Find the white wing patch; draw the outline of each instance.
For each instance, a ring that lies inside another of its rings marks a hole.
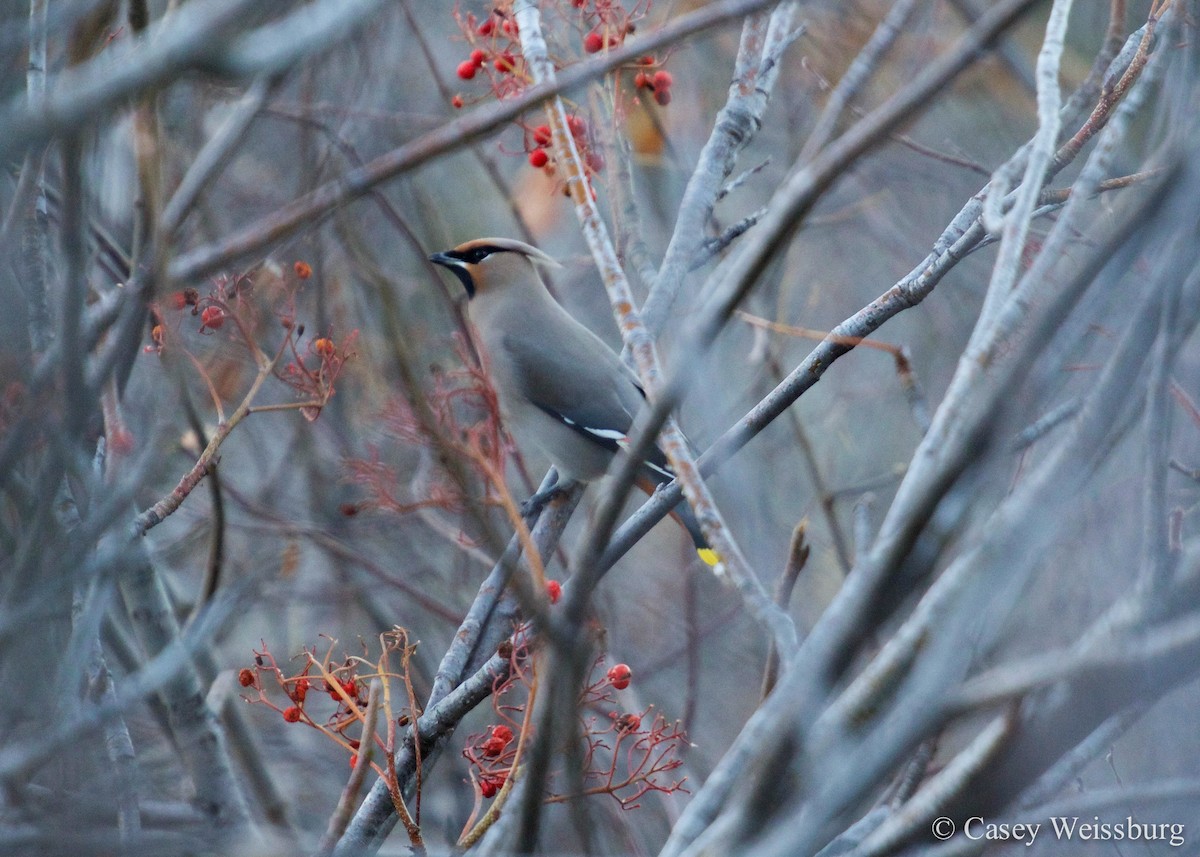
[[[662,467],[648,460],[646,460],[642,463],[647,467],[663,476],[668,481],[675,479],[675,475],[673,471],[666,467]]]
[[[646,467],[665,478],[666,482],[675,479],[675,473],[668,467],[661,466],[646,458],[642,463]],[[629,438],[626,436],[616,441],[618,445],[627,452],[630,447]]]
[[[624,432],[612,429],[601,429],[583,425],[574,420],[548,408],[543,407],[542,410],[555,417],[574,430],[592,438],[602,445],[611,448],[618,447],[627,451],[630,445],[628,435]],[[666,482],[675,479],[675,473],[668,467],[661,466],[650,460],[644,460],[643,465],[663,477]]]
[[[581,424],[564,415],[554,412],[557,417],[572,428],[585,433],[603,441],[606,446],[615,443],[622,446],[628,446],[628,439],[626,433],[616,430],[595,428]]]

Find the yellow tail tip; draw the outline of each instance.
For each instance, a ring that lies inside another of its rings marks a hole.
[[[720,562],[720,558],[716,552],[709,548],[699,548],[696,553],[702,561],[709,567],[716,567]]]

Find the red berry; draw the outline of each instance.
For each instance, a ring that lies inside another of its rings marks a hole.
[[[643,56],[637,61],[642,65],[654,65],[655,61],[654,57],[650,56]]]
[[[482,67],[483,64],[486,58],[486,52],[481,49],[474,49],[470,55],[470,61],[477,67]]]
[[[312,269],[310,265],[303,261],[298,261],[294,263],[294,270],[298,278],[302,280],[308,279],[312,274]]]
[[[635,88],[641,89],[644,88],[653,88],[653,84],[650,76],[648,76],[645,72],[639,71],[634,78],[634,82]]]
[[[653,82],[655,90],[662,89],[669,89],[673,84],[673,76],[667,70],[661,69],[654,73],[653,78]]]
[[[618,690],[626,689],[630,684],[632,673],[628,665],[623,663],[618,663],[609,669],[607,673],[607,678],[611,686]]]
[[[471,60],[465,60],[458,65],[457,70],[458,77],[464,80],[470,80],[475,76],[477,67]]]
[[[617,718],[615,725],[618,732],[622,734],[627,734],[638,731],[641,726],[641,720],[640,716],[634,713],[628,713]]]
[[[577,137],[581,136],[585,133],[587,128],[586,121],[577,115],[572,115],[567,118],[567,125],[572,134]]]
[[[491,737],[502,741],[506,744],[512,741],[514,736],[511,728],[506,725],[501,724],[494,727],[491,732]]]
[[[457,94],[452,97],[451,102],[452,107],[456,109],[460,109],[464,106],[464,102],[461,96]]]
[[[255,674],[250,668],[242,668],[238,674],[238,678],[239,684],[243,687],[248,687],[254,684],[255,680]]]
[[[515,60],[513,55],[509,52],[505,52],[496,57],[493,64],[496,70],[502,73],[507,73],[513,71],[515,64]]]
[[[510,37],[515,37],[518,32],[518,26],[514,20],[507,19],[502,22],[501,28],[504,33]]]
[[[663,89],[656,89],[654,96],[655,101],[661,106],[667,106],[671,100],[671,93],[669,89],[665,88]]]
[[[207,328],[213,330],[219,329],[223,324],[225,320],[225,312],[219,307],[210,305],[201,312],[201,330]]]
[[[282,715],[286,722],[293,723],[298,722],[301,718],[301,709],[296,706],[291,706],[283,710],[283,715]]]
[[[480,780],[480,792],[484,798],[491,798],[496,794],[500,786],[493,778],[484,778]]]
[[[352,754],[349,758],[349,765],[352,770],[357,766],[358,758],[358,754]]]
[[[587,0],[571,0],[572,5],[577,8],[582,8],[586,6]]]
[[[528,160],[531,166],[539,169],[547,165],[549,159],[546,150],[542,148],[537,148],[530,152]]]
[[[330,339],[323,337],[314,341],[313,348],[316,354],[323,358],[332,358],[336,352],[336,347]]]
[[[592,31],[585,36],[583,44],[584,50],[588,53],[598,53],[604,46],[604,40],[600,33],[596,31]]]
[[[309,680],[305,678],[300,678],[294,684],[289,692],[289,696],[297,703],[303,703],[310,686]]]
[[[488,758],[495,758],[501,755],[504,751],[507,743],[498,739],[494,737],[485,740],[481,746],[481,750],[483,755]]]
[[[477,30],[478,35],[485,37],[489,36],[493,33],[495,26],[494,20],[491,17],[480,25]]]
[[[552,136],[551,129],[546,125],[540,125],[533,129],[532,133],[534,142],[538,146],[545,147],[551,142]]]
[[[546,581],[546,588],[547,596],[551,604],[556,604],[561,597],[562,591],[561,584],[556,580],[551,579]]]
[[[177,310],[183,310],[188,304],[185,292],[181,291],[177,291],[172,294],[171,301],[173,308]]]
[[[589,150],[586,154],[585,158],[588,169],[594,173],[600,173],[604,168],[605,162],[602,156],[597,152]]]

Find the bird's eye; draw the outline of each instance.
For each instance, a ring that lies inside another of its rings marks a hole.
[[[491,254],[490,248],[482,247],[474,248],[464,254],[464,260],[471,264],[477,264],[481,262]]]

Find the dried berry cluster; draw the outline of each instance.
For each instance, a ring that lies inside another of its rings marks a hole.
[[[186,339],[181,335],[185,317],[190,316],[199,320],[198,333],[207,337],[232,328],[232,338],[246,348],[259,367],[267,367],[276,378],[292,388],[302,401],[292,404],[308,419],[313,420],[335,392],[334,384],[353,352],[358,331],[351,331],[340,344],[328,335],[304,339],[305,326],[296,320],[296,297],[303,283],[312,276],[312,267],[305,261],[296,261],[290,275],[270,265],[260,266],[252,272],[234,276],[222,275],[214,279],[212,287],[205,295],[192,286],[170,294],[164,303],[151,305],[150,343],[144,349],[144,353],[161,355],[168,346],[177,347],[188,353]],[[274,332],[260,323],[264,308],[276,316],[284,334],[278,343],[264,342],[275,337]],[[204,373],[203,363],[193,356],[191,363]],[[219,388],[209,378],[208,388],[214,392]],[[220,402],[213,402],[220,414]]]
[[[513,728],[505,724],[490,726],[487,731],[477,736],[472,736],[463,752],[464,757],[470,766],[480,794],[485,799],[494,797],[505,784],[509,777],[516,759],[516,747]]]
[[[369,739],[367,750],[384,756],[384,762],[370,761],[375,772],[388,779],[399,730],[411,727],[415,703],[409,672],[415,646],[409,644],[407,631],[398,627],[380,635],[378,655],[371,658],[364,643],[362,656],[346,656],[339,665],[331,659],[337,640],[330,640],[326,654],[319,658],[315,646],[300,652],[305,665],[298,673],[286,675],[264,642],[260,650],[254,650],[254,666],[240,669],[238,675],[239,684],[256,695],[243,697],[249,702],[263,705],[277,712],[287,723],[303,723],[323,733],[346,751],[351,769],[357,766],[362,740],[351,737],[351,731],[362,735],[370,702],[369,682],[376,684],[383,722]],[[392,699],[397,696],[409,702],[401,713],[392,708]],[[399,660],[399,671],[392,671],[390,664]],[[394,774],[389,781],[389,788],[395,787]],[[323,700],[326,696],[333,702],[332,708]]]

